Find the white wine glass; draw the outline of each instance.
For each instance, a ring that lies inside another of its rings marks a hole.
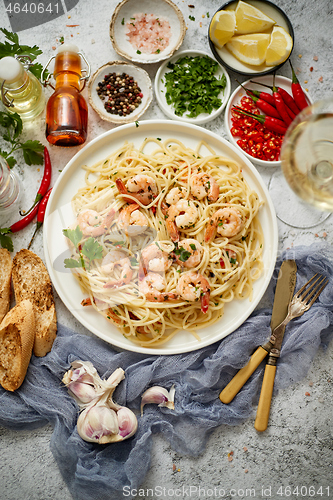
[[[305,109],[297,116],[288,129],[284,138],[281,150],[281,161],[282,171],[277,173],[272,176],[269,187],[275,206],[278,218],[290,226],[306,228],[315,226],[326,219],[333,211],[333,99],[326,99],[315,103]]]

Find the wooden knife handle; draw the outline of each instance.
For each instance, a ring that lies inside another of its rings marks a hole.
[[[238,371],[237,373],[229,383],[222,391],[219,396],[221,402],[226,404],[230,403],[252,374],[259,365],[267,355],[268,353],[264,348],[260,346],[254,353],[251,357],[247,365]]]
[[[276,370],[276,366],[267,364],[265,369],[262,387],[258,405],[256,418],[254,426],[256,430],[261,432],[266,430],[267,428],[269,417],[271,402],[274,384]]]

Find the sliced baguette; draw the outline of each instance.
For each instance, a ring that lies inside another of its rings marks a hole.
[[[13,260],[13,264],[12,277],[16,302],[18,303],[26,299],[30,300],[33,304],[35,312],[36,328],[35,340],[33,350],[35,355],[40,357],[46,355],[51,349],[54,341],[56,337],[57,327],[55,306],[51,281],[46,268],[42,260],[35,254],[29,250],[23,249],[16,254]]]
[[[24,300],[11,309],[0,324],[0,384],[5,390],[14,391],[21,385],[25,377],[31,357],[35,335],[35,323],[34,308],[32,304],[29,300]]]
[[[11,292],[11,284],[12,262],[9,250],[4,249],[0,249],[0,324],[3,319],[7,313],[9,309]]]

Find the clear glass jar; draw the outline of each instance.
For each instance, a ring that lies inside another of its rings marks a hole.
[[[10,169],[5,159],[0,155],[0,217],[6,215],[12,211],[16,208],[20,198],[21,194],[21,188],[19,179],[15,172]]]

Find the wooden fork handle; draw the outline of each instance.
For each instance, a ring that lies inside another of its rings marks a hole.
[[[267,350],[260,346],[254,353],[251,357],[247,365],[238,371],[237,373],[229,383],[222,391],[219,396],[221,402],[226,404],[230,403],[252,374],[259,365],[268,354]]]
[[[266,364],[263,381],[262,387],[257,410],[257,413],[254,426],[257,431],[262,432],[266,430],[267,428],[269,417],[271,402],[274,384],[276,370],[276,366],[272,365]]]

